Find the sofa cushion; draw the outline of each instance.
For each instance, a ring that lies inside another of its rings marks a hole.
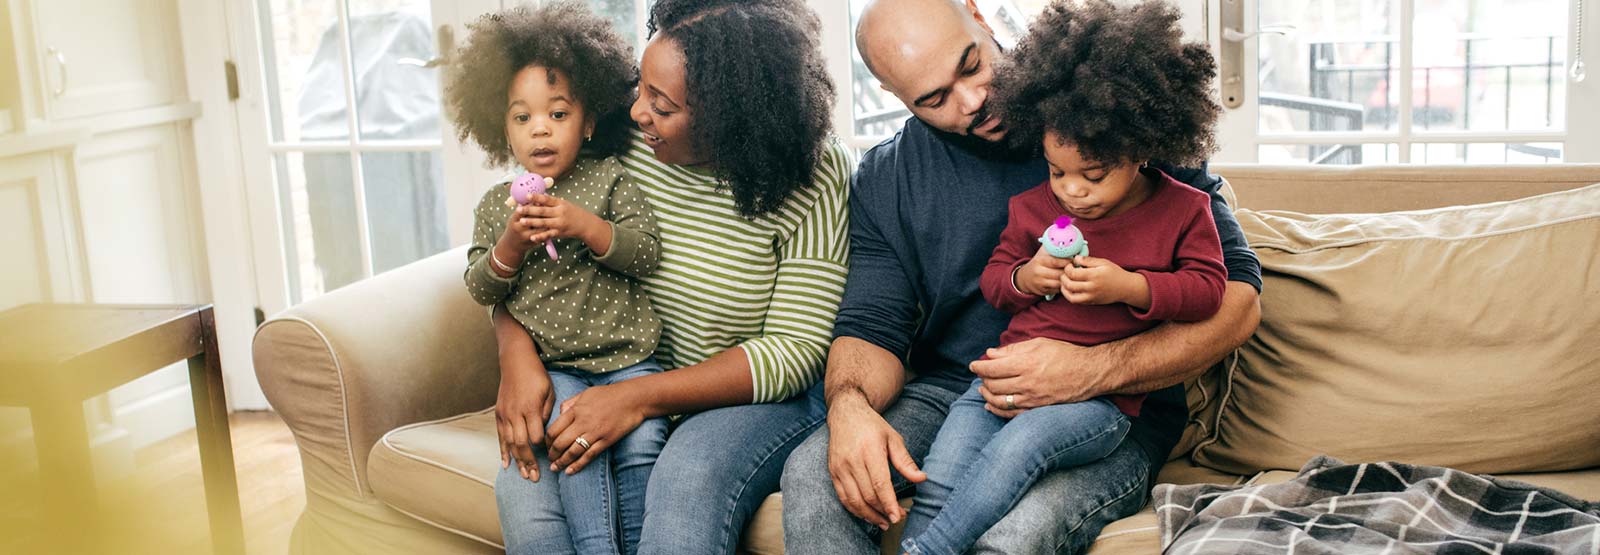
[[[1474,473],[1551,472],[1600,466],[1600,347],[1600,190],[1600,184],[1508,202],[1410,212],[1310,216],[1288,212],[1240,210],[1238,217],[1263,266],[1262,323],[1227,373],[1216,428],[1193,454],[1201,465],[1240,475],[1271,469],[1295,470],[1314,455],[1327,454],[1352,463],[1390,460],[1451,467]]]
[[[384,436],[372,450],[368,465],[368,480],[376,496],[395,509],[434,526],[503,549],[493,485],[499,466],[499,454],[493,413],[491,409],[397,428]]]

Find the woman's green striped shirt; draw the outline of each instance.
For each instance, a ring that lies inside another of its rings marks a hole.
[[[738,346],[749,356],[756,403],[781,401],[805,391],[821,378],[835,316],[842,297],[847,271],[847,185],[855,164],[849,150],[830,139],[814,173],[813,185],[795,193],[779,210],[750,220],[738,214],[730,191],[718,189],[716,178],[706,170],[660,163],[637,132],[629,149],[620,159],[651,204],[660,227],[661,253],[658,269],[645,280],[645,289],[663,326],[657,359],[667,369],[696,364],[722,351]]]

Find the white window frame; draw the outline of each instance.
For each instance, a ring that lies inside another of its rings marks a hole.
[[[1226,110],[1217,130],[1224,150],[1212,159],[1217,162],[1257,163],[1260,146],[1264,144],[1396,144],[1399,163],[1410,163],[1412,143],[1492,143],[1563,142],[1563,162],[1600,162],[1600,109],[1582,109],[1600,106],[1600,76],[1576,84],[1567,79],[1565,121],[1560,130],[1448,131],[1412,129],[1411,76],[1414,0],[1394,0],[1401,8],[1397,46],[1401,51],[1400,74],[1409,78],[1401,79],[1399,128],[1385,131],[1261,133],[1258,121],[1258,39],[1250,39],[1243,45],[1245,101],[1238,109]],[[869,148],[887,137],[881,135],[863,136],[855,134],[850,45],[854,32],[849,26],[849,0],[808,0],[823,18],[823,45],[839,95],[834,114],[834,129],[847,145],[859,149]],[[1192,37],[1202,31],[1213,52],[1220,52],[1222,33],[1218,16],[1222,0],[1172,0],[1184,11],[1184,27]],[[1593,45],[1600,45],[1597,10],[1592,5],[1583,32]],[[1565,58],[1569,64],[1574,57],[1571,24],[1577,12],[1576,1],[1570,1]],[[1245,0],[1244,22],[1253,27],[1256,20],[1256,0]],[[1593,48],[1590,61],[1600,57]]]
[[[1238,109],[1226,110],[1219,126],[1219,141],[1224,148],[1214,160],[1220,162],[1257,163],[1261,144],[1397,144],[1397,164],[1412,163],[1411,146],[1418,143],[1506,143],[1563,142],[1563,162],[1600,162],[1600,110],[1580,110],[1581,106],[1600,106],[1600,89],[1593,78],[1578,84],[1562,78],[1567,87],[1565,121],[1559,130],[1447,131],[1414,129],[1412,125],[1413,96],[1412,67],[1414,0],[1393,0],[1399,7],[1397,47],[1400,51],[1399,79],[1398,122],[1396,129],[1377,131],[1343,132],[1260,132],[1258,120],[1259,76],[1258,72],[1259,38],[1248,39],[1243,46],[1245,101]],[[1220,18],[1208,18],[1208,38],[1214,52],[1220,51]],[[1573,54],[1571,23],[1576,16],[1576,1],[1570,1],[1565,60],[1570,64]],[[1244,4],[1246,25],[1256,25],[1258,2],[1246,0]],[[1585,36],[1594,37],[1596,26],[1591,13],[1584,25]],[[1222,0],[1207,0],[1209,13],[1219,13]]]

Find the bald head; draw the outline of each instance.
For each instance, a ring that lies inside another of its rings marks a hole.
[[[958,134],[973,134],[996,141],[1005,133],[997,120],[991,121],[985,108],[993,61],[999,57],[999,49],[988,26],[973,3],[954,0],[872,0],[862,11],[856,29],[856,43],[864,62],[886,90],[898,97],[916,116],[935,128]]]
[[[915,34],[933,31],[930,27],[943,28],[951,27],[974,19],[965,4],[957,0],[872,0],[863,9],[858,20],[855,39],[864,61],[876,74],[876,53],[869,46],[887,44],[893,47]]]

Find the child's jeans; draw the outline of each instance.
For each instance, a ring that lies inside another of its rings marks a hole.
[[[1045,406],[1027,410],[1008,422],[984,409],[985,401],[979,392],[980,380],[975,380],[969,389],[951,405],[949,414],[940,428],[923,466],[928,479],[919,484],[904,529],[901,549],[912,555],[957,554],[966,552],[984,532],[1000,520],[1041,476],[1052,470],[1085,464],[1105,457],[1122,442],[1132,423],[1111,402],[1099,398],[1077,403]]]
[[[516,464],[501,472],[500,482],[507,480],[506,471],[519,483],[509,488],[555,485],[559,488],[561,511],[554,513],[547,507],[524,506],[519,500],[535,497],[496,491],[508,553],[632,554],[636,552],[642,528],[646,487],[656,460],[664,445],[668,434],[667,418],[652,418],[642,422],[640,426],[595,458],[581,470],[571,475],[549,471],[549,461],[540,452],[540,483],[528,483],[517,472]],[[548,370],[556,397],[555,406],[546,425],[559,418],[561,403],[590,387],[610,384],[663,371],[655,361],[649,360],[630,367],[607,373],[593,373],[552,368]],[[553,517],[564,512],[565,518]]]

